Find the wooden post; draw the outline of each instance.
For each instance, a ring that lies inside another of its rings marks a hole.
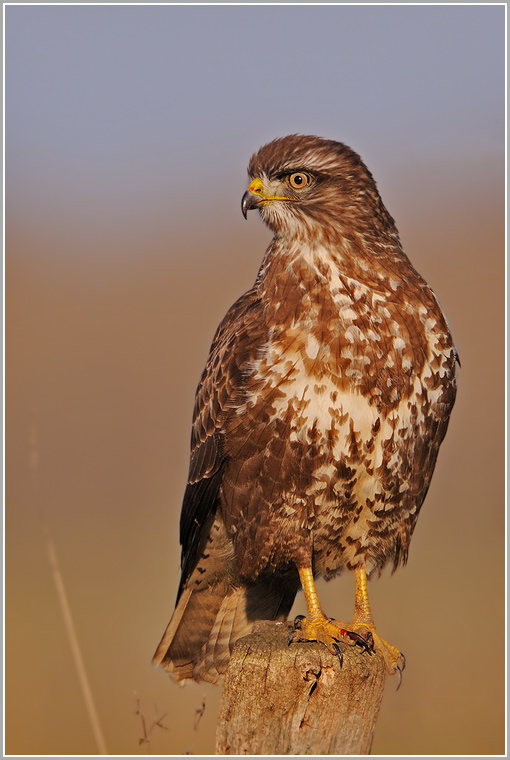
[[[270,755],[303,754],[369,754],[386,678],[385,665],[379,655],[361,651],[357,646],[343,647],[343,664],[322,645],[317,642],[287,644],[291,623],[258,622],[253,633],[239,640],[235,645],[225,680],[216,735],[216,754],[252,754]]]

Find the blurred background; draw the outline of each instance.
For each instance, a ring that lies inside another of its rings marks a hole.
[[[97,754],[46,553],[43,526],[49,526],[109,754],[213,754],[220,687],[177,686],[150,661],[172,611],[179,577],[178,519],[187,473],[193,396],[216,326],[232,302],[252,284],[271,235],[254,213],[244,222],[240,209],[248,159],[264,142],[292,132],[309,133],[343,141],[360,153],[373,173],[412,262],[433,287],[450,321],[462,362],[458,399],[432,484],[413,539],[408,566],[371,584],[371,599],[379,633],[403,650],[408,662],[400,691],[390,678],[373,745],[373,754],[500,754],[504,752],[505,595],[504,518],[504,102],[505,9],[503,5],[276,6],[12,5],[6,7],[6,746],[8,754]],[[354,580],[347,575],[319,588],[327,614],[346,619],[354,605]]]

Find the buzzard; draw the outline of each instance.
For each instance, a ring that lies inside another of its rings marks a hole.
[[[340,644],[362,643],[365,649],[382,653],[389,673],[403,670],[404,656],[376,634],[367,596],[367,576],[379,573],[390,562],[394,569],[407,561],[410,540],[431,479],[455,397],[457,356],[447,322],[434,294],[403,252],[395,224],[382,202],[373,177],[358,154],[342,143],[313,136],[293,135],[271,141],[250,159],[250,184],[242,200],[243,215],[255,208],[274,234],[253,287],[236,301],[218,327],[198,388],[194,408],[189,476],[181,514],[182,573],[175,610],[153,659],[164,668],[177,680],[216,681],[226,670],[234,641],[250,632],[256,619],[286,620],[298,589],[303,588],[309,615],[296,623],[293,640],[316,640],[341,656]],[[355,615],[349,624],[327,618],[319,603],[313,578],[332,578],[344,570],[355,572]]]

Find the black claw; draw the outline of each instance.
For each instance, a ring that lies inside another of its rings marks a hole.
[[[302,629],[302,625],[306,618],[304,615],[297,615],[293,622],[294,628],[290,633],[288,639],[288,645],[290,645],[294,639],[298,631]]]
[[[363,652],[367,652],[371,654],[374,652],[374,643],[372,634],[369,630],[366,637],[365,637],[352,631],[345,630],[345,635],[351,639],[356,645],[360,646]]]
[[[402,675],[406,665],[406,659],[402,652],[400,655],[402,659],[402,665],[400,666],[397,665],[398,679],[398,684],[396,690],[397,691],[398,691],[401,685],[402,681]]]
[[[338,656],[341,668],[343,664],[343,653],[339,645],[335,642],[332,643],[332,647],[334,650],[336,655]]]

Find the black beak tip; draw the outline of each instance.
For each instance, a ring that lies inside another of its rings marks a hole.
[[[246,191],[243,196],[242,199],[241,207],[242,213],[245,219],[247,219],[247,211],[251,208],[249,195],[250,195],[249,191]]]

